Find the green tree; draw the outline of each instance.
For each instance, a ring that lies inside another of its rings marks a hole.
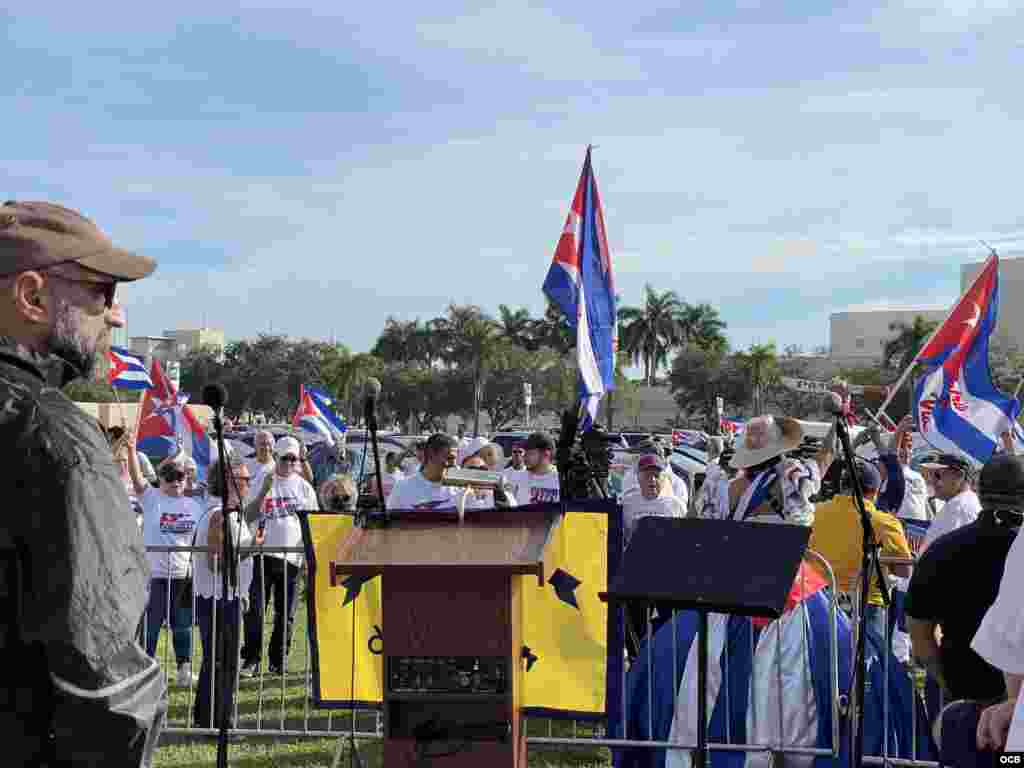
[[[752,388],[749,375],[740,365],[736,356],[723,354],[715,350],[704,351],[698,348],[684,349],[674,358],[669,376],[670,387],[680,411],[687,421],[702,420],[706,431],[716,434],[719,430],[715,398],[722,397],[727,414],[743,410],[751,398]]]
[[[766,386],[776,383],[779,379],[776,345],[772,342],[768,344],[752,344],[748,350],[736,352],[734,356],[738,365],[748,373],[752,390],[752,401],[753,415],[759,415],[764,413],[764,390]]]
[[[695,346],[704,351],[726,352],[728,348],[728,342],[724,335],[726,324],[720,317],[717,309],[706,303],[691,305],[684,303],[679,320],[681,325],[683,338],[686,344]]]
[[[117,401],[119,397],[122,402],[127,401],[135,402],[138,397],[134,393],[122,396],[116,395],[111,385],[104,381],[92,379],[77,379],[62,387],[64,393],[71,401],[89,403],[112,403]]]
[[[513,310],[504,304],[500,304],[498,322],[500,335],[510,343],[529,351],[536,351],[540,346],[537,337],[537,321],[532,318],[527,308],[521,308]]]
[[[649,283],[645,288],[643,305],[639,307],[623,307],[619,309],[620,344],[632,363],[642,365],[647,386],[653,386],[658,368],[666,364],[671,350],[687,341],[682,319],[685,306],[675,291],[669,290],[659,293]]]
[[[489,370],[503,350],[500,344],[499,325],[476,305],[462,305],[450,304],[446,316],[434,320],[431,325],[438,335],[441,360],[471,373],[473,384],[472,394],[474,434],[479,436],[480,406],[484,386]]]
[[[883,367],[894,371],[897,377],[910,367],[921,348],[937,327],[938,323],[927,320],[918,314],[909,325],[901,322],[890,324],[889,329],[895,335],[883,344]],[[913,413],[915,398],[913,389],[915,379],[921,372],[921,366],[915,366],[914,370],[907,378],[905,384],[908,395],[908,407]]]
[[[576,345],[576,333],[569,321],[555,304],[548,300],[544,317],[534,321],[533,328],[533,337],[538,346],[550,349],[562,355],[568,354]]]

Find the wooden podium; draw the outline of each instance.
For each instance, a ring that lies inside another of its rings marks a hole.
[[[339,585],[347,576],[382,576],[384,753],[386,768],[414,768],[437,756],[447,768],[527,768],[525,732],[520,713],[526,664],[523,653],[521,588],[533,583],[518,576],[534,575],[542,588],[548,575],[544,563],[545,549],[561,511],[556,504],[515,509],[467,510],[461,522],[456,512],[416,511],[389,511],[381,524],[354,529],[341,545],[331,568],[331,585]]]

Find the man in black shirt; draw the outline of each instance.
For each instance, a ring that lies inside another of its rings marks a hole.
[[[1007,554],[1021,524],[1024,498],[1017,498],[1012,477],[1024,475],[1024,459],[1000,454],[985,464],[979,479],[979,496],[983,510],[977,520],[936,539],[916,564],[905,602],[905,610],[915,658],[925,667],[953,699],[995,700],[1006,696],[1003,675],[972,650],[971,642],[987,610],[996,599]],[[938,625],[942,629],[941,647],[936,640],[935,631]]]

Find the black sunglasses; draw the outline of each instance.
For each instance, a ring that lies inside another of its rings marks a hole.
[[[75,279],[58,274],[50,272],[48,276],[67,282],[86,285],[101,289],[103,293],[104,303],[106,309],[111,309],[113,305],[117,286],[117,282],[103,282]]]
[[[164,470],[160,475],[163,480],[167,482],[178,482],[184,480],[186,476],[186,472],[179,470]]]
[[[295,463],[299,461],[298,457],[291,455],[286,455],[279,458],[279,461],[286,463]]]

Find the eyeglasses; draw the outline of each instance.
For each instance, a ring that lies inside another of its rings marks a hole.
[[[165,471],[161,473],[161,478],[166,482],[180,482],[184,480],[186,476],[185,472],[178,470],[173,470],[169,471]]]
[[[106,309],[111,309],[113,305],[117,283],[115,282],[102,282],[71,278],[52,272],[47,272],[49,277],[58,279],[66,282],[90,286],[96,289],[102,290],[104,301],[104,305]]]
[[[286,455],[279,458],[279,461],[283,463],[297,463],[299,460],[299,458],[293,455]]]

